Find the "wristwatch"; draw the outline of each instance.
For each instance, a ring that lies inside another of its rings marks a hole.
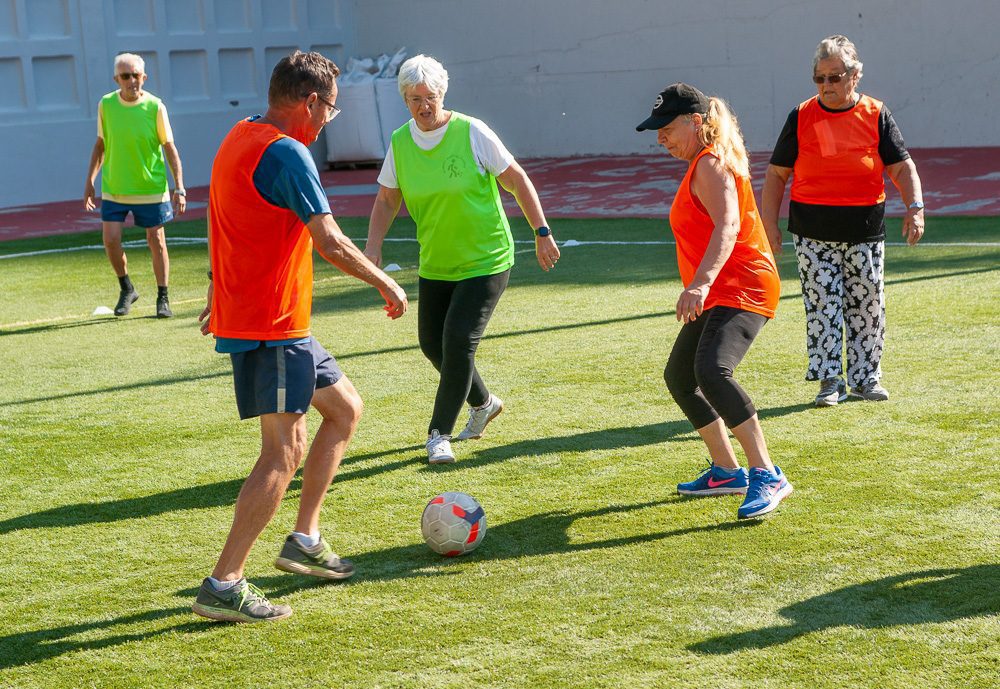
[[[925,206],[924,202],[918,200],[911,203],[907,208],[909,210],[924,210]]]
[[[551,236],[551,230],[546,226],[540,226],[535,232],[536,236],[541,237]]]
[[[174,190],[174,194],[176,194],[182,196],[186,196],[186,190],[182,188],[178,188]]]

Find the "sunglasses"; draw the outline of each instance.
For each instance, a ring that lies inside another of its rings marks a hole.
[[[847,76],[848,72],[835,75],[814,75],[812,79],[814,83],[819,85],[825,83],[829,83],[833,84],[840,83],[843,78]]]
[[[142,73],[134,72],[127,72],[118,74],[118,77],[123,80],[140,79],[143,75]]]

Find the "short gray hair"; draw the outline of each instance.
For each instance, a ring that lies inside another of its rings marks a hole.
[[[398,86],[400,94],[405,98],[405,89],[423,84],[439,96],[443,97],[447,91],[448,85],[448,73],[440,62],[432,57],[420,54],[408,59],[401,65],[398,76]]]
[[[841,59],[850,75],[862,76],[863,63],[859,59],[855,46],[846,36],[837,34],[823,39],[818,45],[814,56],[813,67],[814,73],[820,59],[837,58]]]
[[[119,67],[125,63],[130,63],[138,65],[140,72],[145,73],[145,66],[144,59],[139,55],[131,53],[120,53],[115,57],[113,69],[116,76],[119,72]]]

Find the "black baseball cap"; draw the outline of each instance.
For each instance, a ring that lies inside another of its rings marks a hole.
[[[636,127],[636,131],[651,130],[657,130],[667,125],[679,115],[699,113],[704,114],[709,110],[709,98],[696,88],[686,83],[678,82],[667,87],[656,97],[651,116]]]

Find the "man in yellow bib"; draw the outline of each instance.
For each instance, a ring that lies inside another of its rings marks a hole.
[[[185,211],[186,201],[181,162],[173,137],[165,106],[156,96],[142,90],[147,77],[144,71],[144,60],[138,55],[123,52],[115,58],[114,79],[120,90],[105,95],[99,102],[97,124],[98,133],[89,164],[84,197],[85,210],[92,211],[96,207],[94,181],[103,164],[101,209],[103,240],[107,256],[119,281],[120,293],[114,312],[116,316],[126,316],[139,296],[128,275],[126,256],[122,246],[122,232],[125,219],[131,212],[135,225],[145,229],[158,289],[156,315],[160,318],[172,317],[168,295],[169,261],[163,224],[172,219],[175,207],[178,215]],[[165,160],[170,167],[175,183],[172,199],[168,188]]]

